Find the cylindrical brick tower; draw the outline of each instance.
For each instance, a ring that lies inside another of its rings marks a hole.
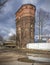
[[[25,47],[27,43],[33,43],[34,42],[34,38],[35,26],[35,15],[36,7],[34,5],[30,4],[26,4],[22,5],[20,9],[16,12],[16,35],[17,33],[16,38],[16,42],[17,40],[16,44],[17,43],[19,47]]]

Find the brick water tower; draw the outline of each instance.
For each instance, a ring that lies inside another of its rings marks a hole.
[[[33,43],[34,42],[34,38],[35,26],[35,15],[36,7],[34,5],[30,4],[25,4],[23,5],[22,5],[18,11],[16,13],[16,35],[17,33],[16,37],[16,41],[18,42],[16,42],[19,47],[25,47],[27,43]]]

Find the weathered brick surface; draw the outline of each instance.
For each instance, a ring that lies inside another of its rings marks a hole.
[[[32,43],[34,42],[34,38],[35,26],[35,13],[36,9],[34,5],[28,4],[24,5],[16,12],[16,27],[17,39],[18,39],[17,42],[20,47],[24,47],[27,43],[33,42]]]

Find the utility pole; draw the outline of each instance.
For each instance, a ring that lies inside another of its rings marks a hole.
[[[40,11],[39,13],[39,42],[41,39],[41,27],[40,16]]]
[[[39,16],[39,41],[42,40],[43,28],[43,17],[41,17],[42,13],[42,11],[40,9]]]

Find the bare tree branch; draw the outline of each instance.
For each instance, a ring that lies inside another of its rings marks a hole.
[[[1,9],[8,0],[0,0],[0,9]]]

